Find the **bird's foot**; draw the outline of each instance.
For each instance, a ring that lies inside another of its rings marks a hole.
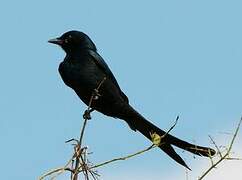
[[[89,120],[91,119],[91,112],[95,109],[91,109],[89,110],[85,110],[84,115],[83,113],[83,118]]]

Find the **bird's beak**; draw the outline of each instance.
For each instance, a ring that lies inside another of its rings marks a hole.
[[[56,38],[48,40],[49,43],[57,44],[58,45],[62,45],[63,44],[63,40],[62,40],[59,38]]]

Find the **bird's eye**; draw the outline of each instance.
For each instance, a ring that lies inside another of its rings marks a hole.
[[[65,39],[64,42],[67,43],[68,43],[68,39]]]
[[[64,41],[65,43],[69,43],[72,39],[72,36],[70,34]]]

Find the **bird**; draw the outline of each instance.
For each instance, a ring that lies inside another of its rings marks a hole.
[[[94,91],[100,85],[98,92],[98,97],[91,103],[91,111],[97,111],[107,116],[124,120],[133,131],[138,131],[147,138],[152,141],[151,133],[155,133],[161,137],[161,143],[157,146],[175,161],[188,169],[190,169],[180,155],[175,151],[174,146],[200,156],[210,157],[216,154],[216,151],[212,148],[200,146],[182,140],[162,130],[144,117],[130,105],[129,100],[125,93],[121,89],[115,77],[107,64],[98,52],[96,46],[86,33],[75,30],[67,31],[59,37],[49,40],[48,42],[59,46],[64,50],[66,55],[64,59],[60,64],[58,70],[61,77],[65,84],[72,89],[73,89],[80,99],[88,106]]]

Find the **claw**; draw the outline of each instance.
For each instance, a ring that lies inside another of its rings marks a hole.
[[[83,118],[89,120],[91,119],[90,111],[91,112],[90,110],[85,110],[84,115],[83,113]]]

